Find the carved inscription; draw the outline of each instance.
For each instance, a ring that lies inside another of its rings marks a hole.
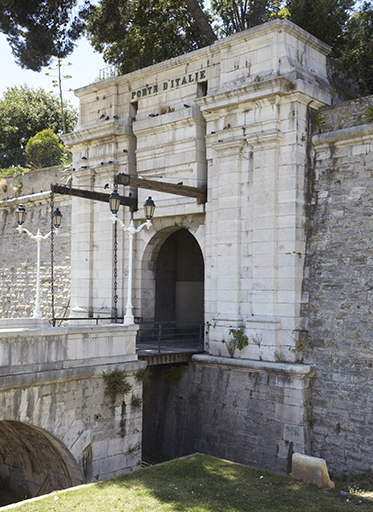
[[[132,91],[131,96],[131,101],[136,101],[141,98],[153,95],[159,92],[159,90],[165,91],[177,88],[194,82],[198,82],[206,79],[206,70],[201,70],[196,72],[185,75],[181,77],[170,79],[159,84],[148,85],[136,91]]]

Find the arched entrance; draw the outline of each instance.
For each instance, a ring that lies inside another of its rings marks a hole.
[[[156,289],[155,294],[155,322],[174,323],[176,328],[195,328],[204,323],[204,262],[202,253],[198,243],[192,234],[184,228],[170,234],[163,244],[158,254],[155,270]]]
[[[16,501],[45,494],[57,489],[72,487],[83,483],[82,475],[79,467],[73,456],[59,440],[44,430],[35,426],[16,421],[5,420],[0,422],[0,478],[3,482],[0,506]]]

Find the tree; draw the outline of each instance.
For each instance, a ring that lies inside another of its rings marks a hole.
[[[103,53],[105,61],[119,66],[124,70],[127,61],[131,59],[137,59],[149,54],[147,64],[151,64],[184,53],[188,52],[206,45],[206,39],[201,33],[197,24],[188,10],[185,3],[174,0],[117,0],[102,0],[100,6],[93,6],[87,22],[88,37],[95,50]]]
[[[212,6],[214,13],[222,20],[221,31],[223,35],[227,35],[238,32],[269,21],[273,16],[279,12],[280,8],[280,0],[212,0]]]
[[[6,34],[17,63],[22,67],[36,71],[40,71],[42,67],[47,66],[53,57],[61,59],[72,53],[77,40],[82,36],[85,24],[84,17],[87,12],[90,3],[86,0],[82,9],[74,16],[73,13],[77,6],[78,0],[0,0],[0,31]]]
[[[344,29],[350,16],[350,11],[354,5],[355,0],[288,0],[287,6],[290,13],[290,20],[294,23],[333,47],[334,51],[338,45]]]
[[[64,160],[64,147],[55,133],[49,128],[39,132],[28,140],[25,150],[26,158],[26,163],[33,167],[40,168],[49,167],[61,164]]]
[[[218,39],[212,28],[207,17],[206,13],[204,13],[200,5],[197,0],[185,0],[186,5],[190,13],[198,26],[201,33],[206,39],[209,44],[211,44]]]
[[[63,129],[63,133],[67,133],[64,112],[64,103],[63,98],[62,81],[73,77],[70,75],[63,75],[61,69],[63,65],[61,59],[57,59],[56,69],[50,66],[49,65],[48,70],[53,71],[57,71],[57,75],[51,75],[49,72],[45,73],[47,76],[51,76],[51,78],[55,77],[57,78],[52,79],[52,83],[53,87],[58,87],[59,91],[60,104],[62,123]],[[66,65],[69,66],[73,64],[69,61]]]
[[[61,113],[59,99],[52,94],[46,92],[40,88],[35,90],[26,85],[18,87],[11,87],[6,90],[0,102],[0,168],[5,168],[14,165],[24,165],[25,161],[25,148],[28,140],[37,133],[47,128],[51,129],[58,135],[63,132]],[[69,102],[64,102],[65,120],[68,131],[72,131],[77,121],[77,111],[73,108]]]
[[[349,76],[353,77],[359,88],[361,95],[373,94],[373,8],[370,3],[365,2],[359,11],[355,12],[348,22],[345,29],[339,51],[337,56],[345,73]]]

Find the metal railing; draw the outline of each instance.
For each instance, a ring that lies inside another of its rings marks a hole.
[[[64,321],[95,321],[96,325],[99,325],[99,321],[107,323],[107,321],[110,321],[110,323],[115,323],[119,324],[123,323],[124,319],[124,317],[115,316],[113,317],[108,317],[104,316],[100,317],[89,316],[87,317],[58,317],[54,318],[55,323],[56,322],[60,321],[61,323]],[[142,322],[142,317],[135,317],[135,323],[138,324]],[[53,324],[53,322],[52,318],[48,321]]]
[[[175,321],[164,322],[148,321],[146,322],[141,322],[139,331],[137,333],[136,345],[140,350],[143,346],[147,348],[156,347],[160,353],[162,349],[168,349],[172,347],[203,349],[203,323],[187,322],[180,323]]]
[[[187,349],[203,350],[204,334],[203,323],[170,321],[166,322],[148,321],[144,321],[142,317],[135,317],[135,323],[139,325],[139,329],[136,336],[136,347],[139,349],[157,349],[159,353],[163,350],[172,348]],[[59,327],[63,322],[78,321],[84,321],[95,322],[95,325],[111,323],[115,323],[119,324],[123,323],[124,317],[106,317],[90,316],[88,317],[58,317],[54,318],[54,324],[60,322]],[[48,321],[53,325],[53,320]]]

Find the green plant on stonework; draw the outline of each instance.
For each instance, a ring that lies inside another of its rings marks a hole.
[[[148,368],[141,368],[135,372],[135,378],[138,382],[142,382],[143,386],[143,392],[142,401],[143,403],[147,403],[150,399],[151,381],[150,369]]]
[[[228,334],[232,336],[232,338],[227,342],[226,342],[229,355],[233,358],[235,353],[236,349],[241,350],[247,346],[249,341],[248,337],[244,334],[244,330],[241,328],[239,329],[230,329]]]
[[[141,450],[141,444],[139,441],[138,443],[131,447],[129,447],[126,453],[126,455],[129,455],[138,451]]]
[[[373,105],[370,105],[365,112],[365,113],[362,119],[364,121],[373,122]]]
[[[179,384],[183,374],[184,369],[184,365],[171,365],[164,369],[163,376],[164,380],[172,384]]]
[[[311,427],[312,429],[314,422],[314,418],[313,407],[312,403],[309,403],[305,408],[305,414],[303,419],[305,425]]]
[[[295,342],[295,347],[289,347],[289,351],[290,351],[295,354],[299,354],[305,350],[305,347],[299,339],[298,340],[294,340]]]
[[[325,123],[325,119],[322,117],[318,117],[315,119],[315,123],[320,133],[322,125]]]
[[[105,396],[110,396],[114,400],[117,394],[125,394],[129,393],[132,389],[132,385],[126,380],[126,374],[124,370],[115,369],[112,373],[107,373],[103,372],[103,377],[106,385]]]
[[[143,404],[143,399],[139,396],[133,395],[131,399],[131,405],[134,409],[138,409],[141,408],[142,402]]]

